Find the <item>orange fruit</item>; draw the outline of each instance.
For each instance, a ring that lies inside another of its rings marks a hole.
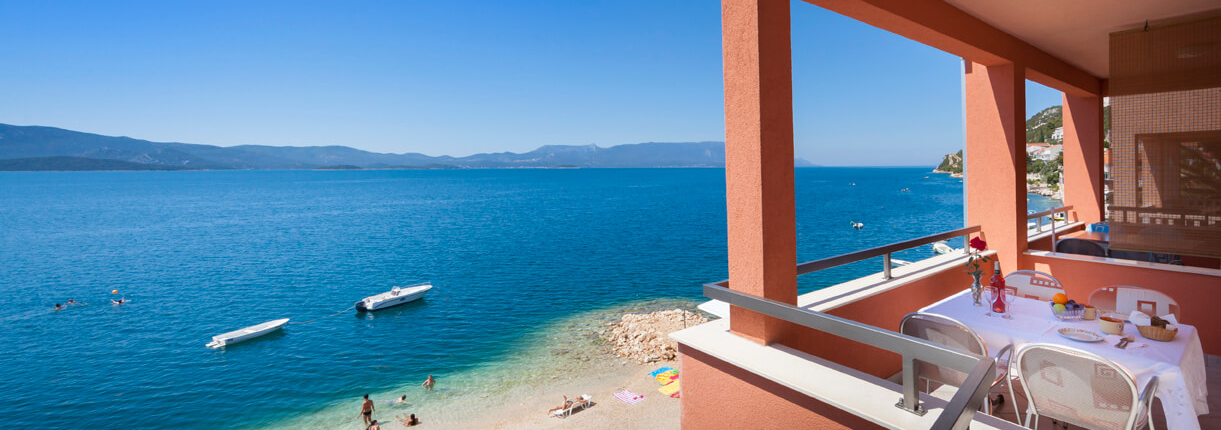
[[[1056,304],[1065,304],[1068,302],[1068,298],[1065,294],[1061,293],[1058,293],[1053,296],[1053,302]]]

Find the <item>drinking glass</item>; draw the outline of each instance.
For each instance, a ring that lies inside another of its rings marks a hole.
[[[995,299],[995,288],[991,286],[983,287],[983,294],[985,301],[985,308],[987,309],[986,316],[993,316],[992,309],[992,304]]]
[[[1011,310],[1013,302],[1013,296],[1011,292],[1006,288],[1002,288],[999,292],[1002,301],[1005,305],[1005,311],[1002,315],[1003,318],[1008,319],[1012,319]]]

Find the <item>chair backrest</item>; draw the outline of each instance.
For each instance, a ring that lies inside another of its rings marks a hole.
[[[1004,277],[1006,286],[1013,289],[1018,297],[1022,297],[1045,301],[1050,301],[1056,293],[1063,293],[1063,286],[1057,279],[1048,274],[1041,272],[1029,270],[1018,270],[1010,273]]]
[[[1107,251],[1103,246],[1095,242],[1081,239],[1071,238],[1065,238],[1057,241],[1055,245],[1055,252],[1104,257],[1107,257]]]
[[[979,335],[963,324],[950,318],[935,314],[919,313],[913,313],[905,316],[902,320],[900,326],[900,333],[922,339],[962,351],[984,356],[988,356],[986,345]],[[953,369],[922,362],[917,362],[918,377],[938,383],[959,387],[965,381],[967,374]]]
[[[1175,300],[1162,292],[1131,286],[1121,286],[1117,285],[1096,289],[1089,295],[1089,304],[1100,310],[1114,311],[1128,315],[1134,310],[1138,310],[1152,316],[1158,316],[1168,314],[1172,314],[1182,323],[1182,317],[1179,306]]]
[[[1021,384],[1027,391],[1030,407],[1039,415],[1090,429],[1131,429],[1137,423],[1141,409],[1138,404],[1139,398],[1136,385],[1130,373],[1120,365],[1092,353],[1052,344],[1034,343],[1025,346],[1017,352],[1014,362]]]

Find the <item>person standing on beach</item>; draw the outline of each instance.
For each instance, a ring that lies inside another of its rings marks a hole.
[[[431,391],[433,388],[435,384],[435,380],[431,374],[430,374],[426,380],[420,385],[424,387],[425,387],[426,391]]]
[[[371,423],[375,423],[377,421],[372,420],[371,415],[375,409],[374,404],[369,398],[368,394],[364,395],[364,400],[362,404],[362,409],[358,416],[363,416],[363,421],[366,426],[371,425]]]

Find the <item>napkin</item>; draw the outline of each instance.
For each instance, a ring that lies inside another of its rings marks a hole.
[[[1123,337],[1118,335],[1105,335],[1104,338],[1107,343],[1113,346],[1117,344]],[[1140,342],[1134,340],[1127,345],[1126,348],[1140,348],[1148,346],[1147,344]]]
[[[1151,317],[1143,312],[1134,309],[1128,317],[1128,321],[1138,326],[1147,326],[1151,325]],[[1159,316],[1170,324],[1177,326],[1178,322],[1173,314],[1168,314]],[[1167,329],[1173,329],[1168,326]]]

